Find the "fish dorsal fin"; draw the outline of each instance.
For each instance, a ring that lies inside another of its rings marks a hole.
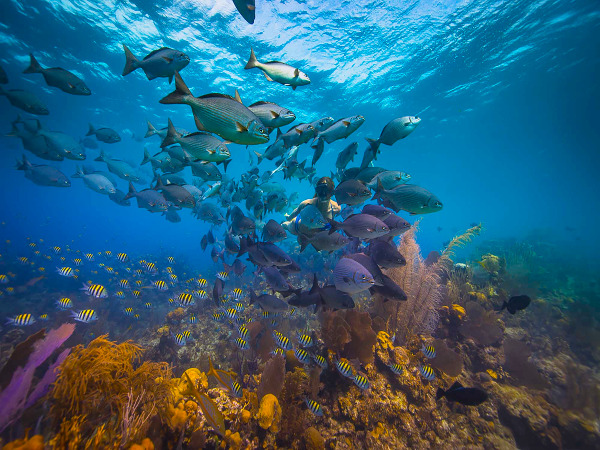
[[[197,98],[207,99],[210,98],[226,98],[235,101],[235,98],[234,98],[229,95],[218,93],[209,93]]]
[[[142,59],[145,60],[149,59],[157,53],[164,50],[172,50],[168,47],[162,47],[160,48],[155,50],[151,52]]]
[[[185,137],[198,136],[202,135],[203,136],[213,136],[209,133],[204,131],[199,131],[191,133],[190,133],[185,136]]]
[[[250,105],[250,107],[258,106],[263,105],[275,105],[275,103],[264,101],[258,101]]]
[[[263,72],[267,80],[271,82],[273,81],[273,79],[269,77],[269,75],[265,72]]]
[[[234,97],[236,101],[237,101],[241,104],[243,104],[242,100],[241,99],[240,95],[237,89],[235,91],[235,97]]]
[[[454,391],[452,390],[462,389],[463,387],[461,383],[457,381],[447,390],[450,391]]]

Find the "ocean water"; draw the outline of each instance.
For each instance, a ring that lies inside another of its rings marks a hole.
[[[148,120],[161,129],[170,117],[176,127],[196,132],[189,106],[158,103],[175,88],[164,77],[148,81],[141,70],[122,77],[124,62],[123,43],[139,58],[164,45],[187,53],[191,62],[180,74],[196,97],[213,92],[232,95],[237,89],[245,105],[265,99],[294,111],[297,124],[328,116],[336,119],[361,114],[366,122],[350,137],[327,145],[316,167],[316,178],[332,174],[338,152],[354,141],[360,144],[352,166],[359,166],[368,138],[377,138],[386,122],[408,114],[423,119],[413,134],[389,147],[383,145],[375,165],[411,174],[413,183],[431,190],[444,204],[442,211],[422,216],[417,237],[424,258],[432,250],[441,251],[454,236],[481,222],[483,230],[475,243],[493,242],[490,252],[514,241],[530,243],[540,256],[534,263],[549,269],[536,272],[535,289],[570,289],[576,302],[584,298],[597,309],[598,223],[600,148],[600,7],[597,1],[376,1],[256,0],[256,22],[246,23],[230,0],[181,0],[169,1],[3,0],[0,4],[0,64],[10,79],[4,89],[27,89],[45,101],[51,114],[38,117],[47,129],[63,131],[80,140],[89,126],[114,128],[122,138],[118,144],[98,144],[109,156],[139,165],[146,147],[151,155],[160,152],[158,137],[143,138]],[[71,177],[80,161],[45,162],[23,149],[19,139],[0,135],[0,249],[3,272],[17,272],[21,284],[40,273],[17,265],[17,257],[31,254],[28,243],[34,240],[45,254],[55,245],[83,252],[126,252],[134,259],[154,258],[164,270],[166,256],[173,256],[187,273],[205,274],[211,291],[216,272],[222,269],[199,244],[212,226],[193,217],[189,209],[180,210],[181,222],[175,224],[135,206],[120,207],[73,177],[69,189],[33,185],[13,164],[25,154],[32,163],[52,165]],[[92,96],[73,96],[47,85],[40,74],[23,75],[31,52],[43,67],[62,67],[81,77],[92,91]],[[267,80],[258,69],[244,70],[252,47],[260,61],[279,60],[303,70],[312,82],[295,90]],[[252,146],[229,144],[232,159],[226,173],[234,181],[258,162],[254,151],[261,153],[276,139],[273,132],[269,144]],[[51,272],[61,263],[55,259],[46,264],[49,280],[44,289],[48,297],[79,289],[81,281],[65,283]],[[32,118],[0,96],[0,134],[8,134],[17,115]],[[289,193],[298,192],[300,200],[313,197],[314,187],[306,180],[284,180],[280,173],[272,177]],[[17,301],[0,305],[0,318],[21,312]],[[305,284],[320,263],[302,258]],[[85,164],[106,171],[105,163],[93,161],[99,150],[88,149]],[[148,164],[139,169],[147,184],[135,184],[138,190],[148,186],[153,175]],[[300,147],[298,161],[311,160],[313,150],[306,143]],[[252,284],[254,267],[248,262],[243,285]],[[460,260],[466,262],[476,250],[476,246],[460,251]],[[273,160],[258,165],[261,174],[276,167]],[[598,361],[586,354],[578,362],[595,367]],[[518,447],[533,448],[532,441],[515,438]],[[165,315],[155,312],[150,325],[158,326]],[[188,167],[180,174],[190,183],[194,180]],[[271,213],[265,218],[283,221],[282,213]],[[126,192],[128,183],[118,178],[117,187]],[[11,298],[27,302],[28,291]],[[220,240],[226,228],[222,226],[214,231]],[[110,322],[103,318],[105,332],[110,332]],[[400,215],[413,223],[419,216]],[[144,345],[141,331],[135,336]]]

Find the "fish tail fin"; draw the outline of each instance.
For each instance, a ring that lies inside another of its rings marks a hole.
[[[128,192],[124,197],[123,199],[125,200],[129,199],[133,197],[137,194],[137,192],[132,182],[130,180],[129,184],[129,188]]]
[[[438,400],[445,395],[445,391],[441,388],[438,388],[436,394],[436,400]]]
[[[140,165],[144,165],[151,161],[151,157],[146,147],[144,150],[144,157],[140,164]]]
[[[316,144],[311,146],[315,151],[312,158],[311,165],[314,166],[318,160],[319,160],[324,150],[324,139],[322,138],[318,138],[318,140]]]
[[[166,96],[159,101],[159,103],[164,104],[185,104],[185,100],[188,96],[192,96],[191,92],[177,71],[175,71],[175,80],[176,90]]]
[[[16,125],[17,122],[16,121],[11,124],[11,130],[9,133],[5,134],[5,136],[10,137],[18,137],[20,132]]]
[[[72,175],[72,178],[81,178],[83,177],[85,173],[84,172],[80,166],[77,166],[76,171],[76,173]]]
[[[298,241],[300,245],[300,253],[302,253],[310,243],[308,238],[304,235],[303,234],[299,234],[298,237]]]
[[[176,143],[176,138],[178,138],[179,134],[176,130],[170,118],[168,120],[168,130],[166,135],[163,141],[160,146],[162,148]]]
[[[257,67],[258,61],[252,48],[251,49],[251,53],[248,62],[244,68],[246,70],[251,69]]]
[[[381,194],[381,193],[384,189],[380,178],[377,179],[377,184],[376,188],[375,193],[372,198],[372,200],[376,200],[380,198]]]
[[[342,228],[341,226],[342,224],[332,219],[327,219],[329,223],[330,227],[329,230],[329,234],[331,234],[335,232],[338,229]]]
[[[100,150],[100,154],[96,159],[95,157],[94,161],[98,161],[101,162],[105,161],[105,157],[103,149]]]
[[[23,72],[24,74],[37,73],[42,73],[44,69],[42,67],[37,61],[34,56],[30,52],[30,64]]]
[[[22,161],[18,161],[17,159],[17,164],[16,169],[19,170],[26,170],[29,166],[30,168],[31,164],[27,159],[25,155],[23,153],[22,157]]]
[[[125,44],[123,44],[123,48],[125,53],[126,59],[125,66],[123,70],[122,76],[125,76],[135,70],[139,67],[139,61],[133,54]]]
[[[380,144],[379,140],[377,139],[365,138],[368,143],[373,151],[374,155],[377,155]]]
[[[253,152],[256,154],[256,155],[258,159],[257,164],[260,164],[262,162],[263,158],[263,154],[260,153],[256,151]]]
[[[153,126],[149,120],[147,120],[147,125],[148,129],[144,137],[147,138],[157,133],[157,131],[155,127]]]
[[[95,134],[95,130],[94,126],[90,123],[89,124],[89,129],[87,133],[86,132],[86,136],[90,136]]]

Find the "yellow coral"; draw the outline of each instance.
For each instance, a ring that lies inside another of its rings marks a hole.
[[[24,439],[18,439],[9,443],[2,447],[2,450],[44,450],[43,435],[34,435],[28,440],[26,436]]]
[[[379,345],[380,346],[384,349],[388,349],[393,350],[394,346],[389,334],[387,332],[383,331],[379,331],[377,335],[377,341]]]
[[[308,450],[325,450],[325,442],[323,438],[316,428],[310,427],[306,429],[304,435],[305,441],[305,445]]]
[[[457,304],[453,304],[452,306],[452,310],[455,315],[461,320],[466,316],[466,313],[465,308]]]
[[[499,379],[498,378],[498,374],[492,369],[487,369],[486,371],[491,378],[495,380]]]
[[[168,335],[170,330],[168,326],[167,325],[161,326],[163,327],[158,328],[157,332],[158,336],[163,336]]]
[[[245,409],[241,411],[241,416],[240,416],[242,423],[247,423],[250,421],[251,415],[250,411],[249,411]]]
[[[188,415],[184,409],[184,405],[181,401],[177,406],[177,407],[173,408],[169,411],[170,413],[169,423],[174,430],[180,429],[184,426],[188,419]]]
[[[174,310],[169,312],[166,316],[166,320],[169,321],[178,321],[184,318],[185,314],[185,310],[181,307],[179,307]]]
[[[208,387],[208,381],[206,375],[202,372],[196,368],[190,368],[185,371],[181,378],[178,379],[178,391],[181,396],[189,396],[193,395],[193,388],[190,384],[190,380],[195,386],[197,385],[205,389],[209,388]]]
[[[375,427],[371,433],[374,439],[378,439],[383,435],[387,435],[388,433],[387,429],[384,426],[381,422],[378,422],[376,427]]]
[[[227,430],[225,434],[225,439],[229,445],[231,449],[236,449],[236,450],[240,448],[242,440],[239,432],[233,433],[232,434],[230,430]]]
[[[272,432],[276,433],[279,429],[279,424],[282,412],[277,398],[271,394],[266,394],[261,400],[259,410],[257,417],[260,426],[264,429],[268,429]]]

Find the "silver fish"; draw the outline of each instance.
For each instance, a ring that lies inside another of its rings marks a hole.
[[[42,74],[48,86],[56,87],[67,93],[75,95],[91,95],[91,91],[84,82],[84,81],[72,73],[60,67],[50,68],[43,68],[37,61],[31,53],[30,56],[30,66],[22,72],[26,74],[37,73]]]
[[[70,187],[71,183],[65,175],[57,169],[53,167],[45,165],[34,165],[29,162],[23,154],[22,161],[17,163],[17,169],[25,171],[25,177],[29,179],[36,184],[43,186],[66,187]]]
[[[170,118],[168,121],[168,131],[161,145],[162,148],[175,144],[179,144],[184,152],[191,156],[191,159],[218,163],[227,160],[231,157],[230,152],[225,143],[209,133],[201,132],[192,133],[184,136],[176,130]]]
[[[280,61],[273,61],[262,63],[258,61],[252,48],[249,60],[244,69],[258,68],[263,71],[268,81],[274,81],[287,86],[291,86],[294,91],[299,86],[310,84],[310,80],[308,76],[300,70]]]
[[[191,107],[198,130],[214,133],[231,142],[246,145],[253,145],[266,143],[269,139],[266,128],[257,116],[240,102],[229,96],[221,94],[209,94],[199,97],[194,97],[180,76],[175,73],[176,90],[159,101],[163,104],[186,104]]]
[[[378,151],[380,144],[384,144],[390,146],[399,140],[403,139],[413,132],[420,123],[421,119],[415,116],[406,116],[394,119],[387,124],[382,131],[379,138],[377,140],[366,138],[375,153]]]
[[[126,63],[122,75],[125,76],[139,68],[143,70],[149,81],[158,77],[169,78],[169,83],[171,83],[173,76],[184,68],[189,64],[190,59],[185,53],[166,47],[155,50],[145,56],[143,60],[139,61],[128,48],[124,43],[123,46],[126,58]]]
[[[368,290],[375,283],[372,275],[366,268],[354,260],[347,258],[341,258],[338,262],[333,272],[334,278],[334,283],[337,290],[351,294],[354,294]]]

